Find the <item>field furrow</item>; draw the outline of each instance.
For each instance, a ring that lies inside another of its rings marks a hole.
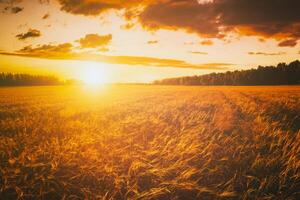
[[[300,151],[299,110],[300,88],[279,88],[277,93],[269,88],[244,87],[183,87],[149,86],[111,86],[111,88],[94,91],[73,87],[60,87],[12,88],[0,89],[0,199],[156,199],[205,199],[210,200],[233,199],[283,199],[296,200],[299,195],[300,181]]]

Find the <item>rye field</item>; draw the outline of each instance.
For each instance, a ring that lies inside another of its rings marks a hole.
[[[92,88],[73,86],[0,88],[0,200],[17,199],[68,199],[138,200],[187,200],[191,199],[208,200],[238,199],[245,200],[296,200],[300,198],[300,86],[258,87],[200,87],[182,86],[121,85]]]

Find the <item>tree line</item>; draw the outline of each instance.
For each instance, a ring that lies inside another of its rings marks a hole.
[[[0,86],[36,86],[41,85],[39,86],[46,85],[60,85],[66,83],[62,81],[61,81],[56,77],[52,76],[40,75],[18,74],[8,73],[0,73]]]
[[[171,78],[160,80],[155,81],[154,84],[173,85],[291,85],[300,84],[300,63],[297,59],[296,61],[289,63],[291,64],[280,63],[276,66],[260,66],[256,69],[245,70],[239,71],[230,71],[223,73],[213,73],[205,75],[195,76],[191,76],[175,78]]]

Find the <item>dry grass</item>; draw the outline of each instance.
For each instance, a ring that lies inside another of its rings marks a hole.
[[[0,199],[185,199],[217,200],[222,199],[275,199],[296,200],[300,195],[300,87],[176,87],[154,86],[112,86],[96,91],[74,87],[52,87],[4,88],[0,89]]]

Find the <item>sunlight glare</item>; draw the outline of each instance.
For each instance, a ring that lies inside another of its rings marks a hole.
[[[107,83],[107,72],[104,66],[100,63],[91,62],[87,62],[87,63],[81,75],[82,76],[81,78],[84,83],[84,84],[93,86],[102,85],[106,83]]]

